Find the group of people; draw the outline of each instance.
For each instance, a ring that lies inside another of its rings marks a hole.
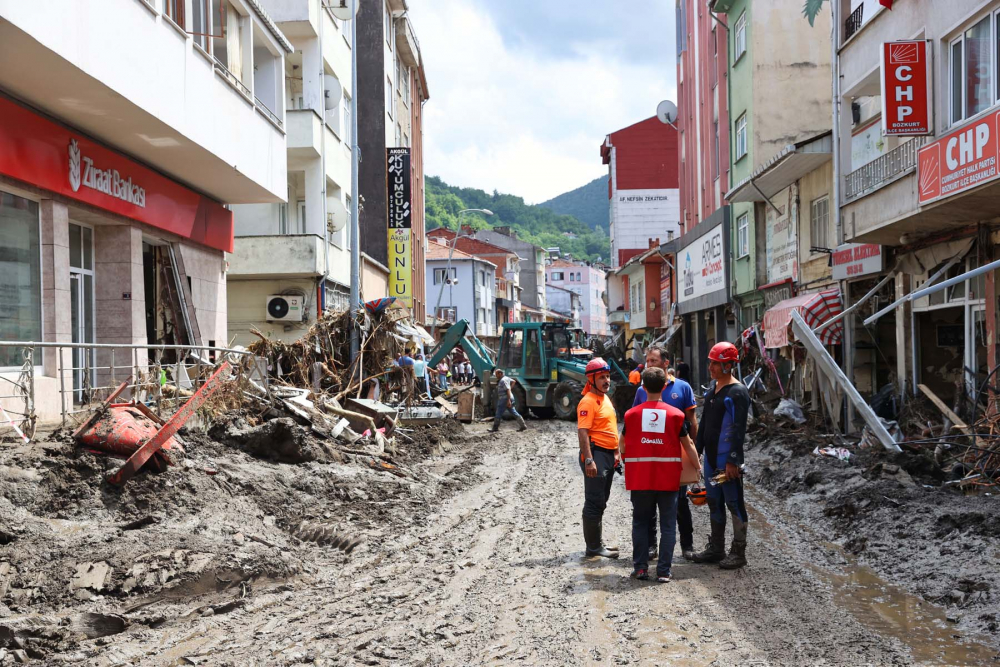
[[[733,373],[739,352],[732,343],[718,343],[708,353],[711,384],[705,396],[701,424],[697,418],[694,391],[671,367],[662,348],[648,347],[633,407],[625,413],[623,433],[618,433],[617,414],[609,396],[611,367],[601,358],[592,359],[586,367],[587,383],[577,409],[580,465],[584,473],[584,501],[582,520],[587,556],[618,558],[618,551],[603,544],[603,519],[616,471],[623,462],[626,489],[630,491],[633,510],[632,533],[633,579],[650,580],[649,563],[656,557],[656,580],[670,582],[673,553],[679,528],[682,557],[693,563],[715,563],[728,570],[745,566],[748,517],[744,501],[742,477],[744,442],[750,402],[749,392]],[[710,510],[711,533],[705,550],[695,553],[692,518],[687,487],[680,484],[685,457],[706,485],[703,492]],[[728,554],[724,546],[728,511],[733,521],[733,538]]]
[[[462,359],[457,360],[452,363],[447,357],[443,359],[435,366],[430,366],[422,354],[406,349],[402,354],[398,355],[394,363],[398,366],[412,370],[412,377],[415,382],[418,393],[424,391],[425,379],[432,381],[442,390],[447,390],[450,383],[471,384],[474,380],[474,372],[470,362]]]

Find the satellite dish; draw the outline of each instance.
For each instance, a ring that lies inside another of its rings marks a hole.
[[[343,96],[342,85],[336,77],[331,75],[324,75],[324,86],[325,92],[324,109],[328,111],[338,106]]]
[[[325,5],[333,14],[338,19],[347,21],[352,19],[351,6],[352,1],[354,4],[354,14],[357,13],[361,0],[331,0],[325,0]]]
[[[676,105],[672,102],[668,100],[664,100],[658,104],[656,112],[657,117],[662,123],[672,125],[677,118],[678,112]]]

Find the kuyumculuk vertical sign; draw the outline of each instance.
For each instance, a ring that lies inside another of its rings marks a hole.
[[[387,204],[389,280],[389,296],[395,297],[409,308],[412,308],[412,277],[413,269],[410,148],[387,148]]]

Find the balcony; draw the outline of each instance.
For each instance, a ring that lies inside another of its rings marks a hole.
[[[852,12],[845,22],[844,39],[845,41],[851,38],[861,27],[863,23],[863,16],[864,4],[861,4]]]
[[[845,203],[849,203],[878,190],[905,176],[916,168],[918,149],[929,141],[929,137],[915,137],[910,140],[849,174],[845,178]]]
[[[627,324],[629,321],[629,312],[624,310],[616,310],[610,312],[607,318],[607,322],[609,325],[618,324]]]
[[[274,278],[313,277],[323,275],[323,238],[315,235],[296,235],[246,236],[235,238],[234,251],[228,258],[230,265],[227,274],[230,279],[248,278],[252,277],[258,279],[268,277]]]
[[[323,134],[323,121],[311,108],[306,110],[286,110],[287,126],[287,150],[290,166],[295,162],[314,159],[320,157],[322,148]]]

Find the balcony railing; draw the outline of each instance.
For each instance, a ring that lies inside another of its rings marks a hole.
[[[863,21],[863,13],[864,5],[862,2],[850,15],[845,22],[845,41],[851,38],[862,27]]]
[[[218,57],[214,57],[216,71],[242,94],[249,100],[254,99],[251,91],[239,78],[234,75]]]
[[[891,183],[916,166],[918,149],[929,141],[928,137],[912,137],[912,139],[849,174],[845,178],[845,202],[849,202],[875,191]]]
[[[272,112],[268,106],[255,96],[254,99],[256,104],[256,108],[270,120],[275,125],[280,129],[284,130],[283,121],[273,112]]]

